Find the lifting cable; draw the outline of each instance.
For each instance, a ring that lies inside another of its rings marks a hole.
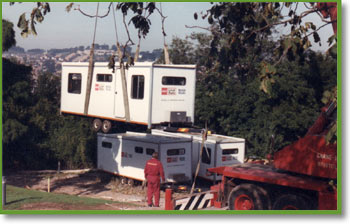
[[[139,38],[137,47],[135,53],[134,58],[134,62],[137,62],[138,60],[140,50],[141,36],[141,32],[139,29],[138,34],[138,38]],[[146,15],[146,11],[145,9],[144,16],[145,17]]]
[[[114,4],[112,1],[112,7],[114,25],[116,38],[116,45],[117,49],[118,57],[119,62],[121,62],[122,58],[122,52],[120,46],[119,39],[118,41],[118,36],[117,27],[115,14],[114,9]],[[113,69],[114,71],[114,68]]]
[[[200,150],[199,159],[197,165],[195,174],[193,182],[190,193],[191,195],[194,191],[194,190],[196,183],[197,178],[199,173],[200,167],[200,166],[202,159],[203,150],[205,147],[208,158],[210,158],[207,148],[205,145],[205,142],[207,138],[208,129],[207,128],[207,124],[206,127],[203,131],[202,129],[202,140]]]
[[[170,61],[169,53],[168,51],[168,47],[166,43],[166,34],[164,28],[164,21],[166,17],[164,17],[162,11],[162,6],[160,1],[160,12],[161,16],[162,28],[163,37],[164,47],[164,56],[165,64],[171,64]]]
[[[123,61],[123,54],[121,50],[118,38],[117,30],[116,19],[114,9],[114,5],[112,1],[114,23],[116,36],[117,51],[118,55],[118,59],[120,67],[121,80],[123,96],[124,111],[125,113],[123,118],[125,118],[126,122],[130,122],[130,112],[129,101],[127,91],[127,84],[125,71],[125,67]],[[115,68],[114,62],[113,65],[113,72]],[[112,55],[112,57],[114,61],[114,57]],[[124,48],[124,52],[125,54],[125,50]]]
[[[89,104],[91,91],[92,84],[92,80],[94,64],[94,52],[95,42],[97,23],[99,7],[99,1],[97,4],[96,15],[94,31],[93,40],[90,51],[89,60],[88,75],[87,80],[87,84],[85,100],[84,111],[84,115],[87,115],[88,113]]]
[[[138,60],[140,49],[140,47],[141,37],[139,33],[139,38],[137,47],[135,53],[134,58],[134,62],[137,62]]]

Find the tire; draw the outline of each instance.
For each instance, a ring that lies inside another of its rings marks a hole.
[[[228,206],[230,210],[266,210],[270,209],[270,200],[268,195],[266,191],[262,188],[258,186],[251,184],[241,184],[232,189],[232,190],[229,195],[228,200]]]
[[[104,120],[102,124],[102,128],[101,126],[102,132],[107,133],[110,131],[112,126],[111,121],[107,120]]]
[[[122,177],[121,179],[121,183],[122,185],[126,185],[128,183],[128,179],[126,177]]]
[[[92,127],[95,132],[97,132],[101,129],[102,125],[102,121],[99,119],[94,119],[93,122]]]
[[[287,194],[285,195],[279,196],[274,203],[273,208],[273,210],[312,210],[314,209],[311,203],[311,199],[307,197],[305,197],[298,195],[291,194]]]
[[[132,187],[135,185],[135,181],[134,180],[129,178],[127,181],[127,184]]]

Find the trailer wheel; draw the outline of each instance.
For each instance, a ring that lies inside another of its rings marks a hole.
[[[104,120],[102,124],[102,130],[104,133],[108,133],[110,130],[112,126],[111,121],[107,120]]]
[[[312,205],[311,204],[311,199],[302,196],[290,194],[285,194],[287,195],[283,195],[277,198],[273,206],[273,210],[310,210],[314,209]]]
[[[268,196],[266,191],[262,188],[258,186],[251,184],[241,184],[232,189],[232,190],[229,195],[228,200],[229,209],[232,210],[268,210],[270,207],[270,200]]]
[[[134,180],[129,178],[127,181],[127,184],[132,187],[135,185],[135,181]]]
[[[99,119],[94,119],[93,122],[92,127],[95,132],[97,132],[101,129],[102,125],[102,121]]]
[[[121,180],[121,184],[124,185],[128,183],[128,179],[126,177],[122,177]]]

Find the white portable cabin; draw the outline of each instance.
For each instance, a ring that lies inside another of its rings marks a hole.
[[[196,65],[171,65],[155,64],[151,62],[136,62],[133,66],[129,67],[126,71],[127,94],[129,103],[130,117],[130,123],[146,125],[150,128],[154,124],[177,122],[194,123],[194,110],[196,69]],[[94,63],[91,92],[87,114],[84,114],[84,107],[86,95],[88,68],[88,62],[63,62],[62,66],[61,89],[61,113],[86,116],[114,121],[126,121],[120,68],[116,67],[114,72],[108,68],[108,63]]]
[[[144,168],[147,160],[151,159],[152,152],[159,152],[159,159],[163,165],[166,182],[171,183],[181,183],[192,182],[191,157],[192,146],[191,139],[187,138],[160,136],[148,134],[131,132],[120,134],[108,134],[98,133],[97,167],[98,169],[117,175],[131,179],[142,181],[144,180]]]
[[[204,179],[215,181],[221,180],[221,177],[216,175],[207,176],[207,169],[210,168],[224,166],[228,166],[236,164],[243,163],[245,154],[245,139],[241,138],[234,137],[215,134],[208,134],[207,138],[204,142],[204,146],[200,163],[200,168],[198,174],[198,176]],[[152,132],[153,135],[167,136],[187,138],[192,139],[192,170],[194,175],[196,171],[198,162],[200,158],[200,152],[202,140],[202,133],[187,133],[169,132],[157,129],[153,129]]]

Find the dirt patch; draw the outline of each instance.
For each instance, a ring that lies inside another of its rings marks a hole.
[[[147,207],[146,196],[147,189],[140,184],[136,186],[122,185],[120,178],[106,173],[94,170],[80,170],[78,171],[64,171],[58,174],[56,171],[27,171],[12,173],[6,175],[7,182],[9,185],[47,192],[49,190],[54,193],[64,194],[108,200],[116,202],[123,202],[120,204],[113,203],[104,205],[92,206],[71,205],[52,203],[36,203],[24,205],[21,209],[30,210],[107,210],[146,210],[150,209],[155,210],[159,210],[164,209],[164,192],[161,190],[160,207],[158,208],[151,208]],[[174,196],[180,196],[177,192]]]
[[[95,206],[90,205],[86,205],[70,204],[65,204],[55,203],[43,202],[41,203],[32,203],[23,205],[19,210],[121,210],[121,208],[115,204],[111,205],[93,205]]]

